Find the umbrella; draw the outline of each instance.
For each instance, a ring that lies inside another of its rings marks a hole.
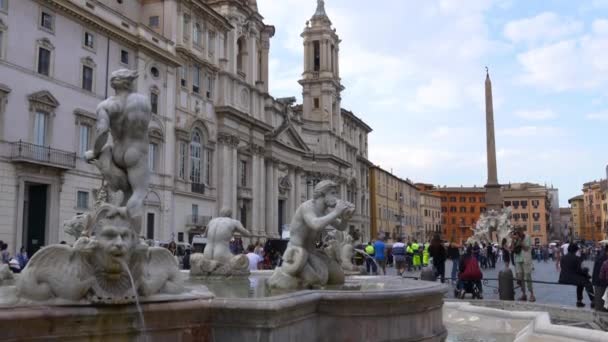
[[[608,244],[608,240],[601,240],[603,241],[599,241],[598,243],[604,245]]]

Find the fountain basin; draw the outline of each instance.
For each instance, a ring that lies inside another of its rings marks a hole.
[[[3,338],[10,340],[39,339],[56,339],[64,341],[99,339],[109,340],[132,339],[147,337],[148,341],[386,341],[394,340],[409,341],[444,341],[447,335],[442,316],[443,297],[447,290],[443,284],[404,279],[396,277],[348,277],[346,286],[342,289],[305,290],[259,297],[221,297],[174,302],[148,303],[141,304],[146,324],[145,329],[140,326],[136,305],[74,307],[70,306],[32,306],[0,309],[0,329],[3,333]]]

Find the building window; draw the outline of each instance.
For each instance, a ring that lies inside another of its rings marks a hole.
[[[207,99],[211,99],[213,94],[213,88],[214,84],[213,80],[213,76],[209,74],[207,74],[205,78],[206,80],[206,97]]]
[[[462,196],[464,197],[460,197],[460,202],[466,202],[466,197]]]
[[[129,52],[125,50],[121,50],[121,63],[128,66],[129,64]]]
[[[452,206],[451,208],[450,206],[450,212],[457,212],[457,211],[456,207]]]
[[[460,212],[462,213],[466,213],[467,212],[466,207],[460,207]]]
[[[247,186],[247,162],[243,160],[241,160],[240,163],[240,186],[245,187]]]
[[[526,200],[522,200],[520,203],[523,209],[526,209],[528,204],[528,201]]]
[[[320,43],[318,40],[314,40],[316,41],[313,41],[313,51],[314,71],[319,71],[320,69]]]
[[[178,175],[180,179],[185,179],[186,177],[186,172],[187,152],[187,147],[185,142],[180,142],[179,145],[179,155],[178,159],[179,167],[179,175]]]
[[[4,35],[5,31],[4,31],[3,27],[0,26],[0,59],[3,59],[4,55]]]
[[[197,22],[194,26],[193,31],[193,42],[196,46],[200,46],[201,44],[201,25],[198,23]]]
[[[193,78],[192,83],[193,81],[192,91],[199,94],[200,88],[201,68],[198,66],[194,66],[193,69]]]
[[[195,130],[192,135],[190,147],[190,163],[191,168],[190,179],[192,183],[200,184],[201,180],[202,146],[202,137],[199,131]]]
[[[242,37],[238,39],[237,44],[237,71],[240,72],[244,73],[244,69],[246,53],[246,42],[244,37]]]
[[[77,208],[80,209],[88,209],[89,207],[88,202],[89,204],[89,193],[84,191],[78,191],[77,194]]]
[[[314,105],[314,109],[319,109],[320,105],[319,100],[320,99],[316,97],[313,99]]]
[[[158,145],[154,143],[150,143],[149,145],[148,158],[148,166],[151,172],[152,171],[156,171],[157,161]]]
[[[450,202],[456,202],[456,197],[452,196],[450,198]]]
[[[84,33],[83,42],[84,47],[89,49],[92,50],[95,48],[95,38],[93,34],[85,31]]]
[[[533,227],[533,231],[538,232],[541,230],[541,225],[539,224],[534,224]]]
[[[476,198],[474,197],[469,197],[469,202],[474,203],[476,202]]]
[[[156,92],[152,92],[151,91],[150,96],[151,112],[154,114],[158,114],[158,95]]]
[[[183,37],[184,41],[187,41],[189,39],[190,33],[189,35],[189,30],[190,16],[186,14],[184,14],[183,19],[183,27],[182,29],[183,33]]]
[[[83,89],[88,91],[92,91],[93,87],[93,68],[90,67],[86,65],[82,67],[82,87]]]
[[[84,157],[85,152],[89,149],[89,145],[91,130],[90,126],[82,124],[80,124],[79,127],[79,156]]]
[[[40,28],[41,28],[52,33],[53,33],[54,29],[54,17],[51,13],[51,12],[45,9],[42,9],[40,13]]]
[[[185,64],[184,66],[180,67],[180,81],[181,87],[187,87],[187,76],[188,68]]]
[[[0,11],[2,11],[7,12],[8,10],[8,0],[0,0]]]
[[[205,174],[205,180],[208,185],[211,184],[211,172],[212,152],[211,150],[207,150],[206,153],[206,158],[205,169],[206,167]]]
[[[475,207],[471,206],[470,209],[470,213],[475,213]]]
[[[216,33],[212,31],[207,35],[209,36],[208,49],[208,55],[211,57],[213,57],[215,53],[215,51]]]
[[[45,48],[41,47],[39,47],[38,56],[38,64],[37,71],[38,73],[46,76],[50,76],[51,51]]]
[[[149,19],[149,26],[153,28],[158,28],[159,26],[159,16],[150,16]]]
[[[42,146],[46,145],[48,124],[48,114],[44,112],[35,112],[34,129],[34,135],[33,144]]]

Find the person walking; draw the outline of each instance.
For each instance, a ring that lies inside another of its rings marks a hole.
[[[453,282],[457,280],[457,277],[459,268],[460,256],[460,252],[459,247],[455,246],[453,242],[450,242],[448,246],[447,257],[451,260],[452,264],[451,278]]]
[[[406,247],[403,242],[403,238],[399,237],[396,243],[394,243],[392,249],[392,253],[395,265],[396,272],[400,277],[404,273],[406,265]]]
[[[584,258],[575,255],[579,248],[577,244],[570,244],[568,247],[568,254],[561,258],[560,266],[561,270],[559,278],[559,283],[564,284],[576,285],[576,294],[577,298],[576,307],[583,307],[586,305],[582,302],[583,298],[583,289],[586,290],[590,300],[592,309],[594,306],[594,290],[590,281],[591,276],[589,274],[587,269],[581,267]]]
[[[427,267],[429,263],[430,254],[429,253],[429,248],[430,244],[428,242],[423,245],[422,257],[423,263],[423,267]]]
[[[375,242],[373,247],[375,252],[374,257],[378,266],[382,269],[383,275],[386,275],[386,269],[387,257],[386,244],[381,240],[383,239],[378,238]]]
[[[599,250],[595,259],[594,264],[592,275],[592,285],[594,286],[595,300],[595,309],[599,311],[607,311],[604,306],[604,301],[602,297],[605,292],[608,285],[608,279],[604,282],[600,277],[600,271],[604,262],[608,260],[608,243]]]
[[[446,251],[444,247],[441,243],[440,237],[438,234],[434,236],[428,249],[428,253],[433,261],[433,265],[435,269],[435,274],[440,277],[441,283],[445,283],[445,263],[447,255]]]
[[[533,290],[531,273],[533,269],[532,263],[531,246],[531,242],[530,237],[526,235],[523,229],[519,229],[514,232],[513,241],[513,258],[515,263],[516,275],[522,291],[522,296],[518,299],[521,301],[526,301],[535,302],[535,298]],[[531,296],[528,299],[526,292],[526,284]]]
[[[412,271],[413,261],[413,255],[414,255],[411,242],[408,242],[406,249],[406,263],[407,271],[410,272]]]
[[[414,239],[414,241],[412,244],[413,258],[413,262],[414,270],[419,270],[421,265],[421,258],[420,251],[420,247],[416,239]]]
[[[375,261],[374,263],[374,258],[375,252],[374,247],[370,241],[365,248],[365,252],[367,255],[365,261],[366,259],[366,268],[367,274],[377,274],[377,267]]]

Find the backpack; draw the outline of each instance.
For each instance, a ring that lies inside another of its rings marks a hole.
[[[473,257],[468,257],[465,261],[465,267],[464,272],[460,273],[459,278],[462,280],[481,280],[483,276],[478,264],[477,259]]]

